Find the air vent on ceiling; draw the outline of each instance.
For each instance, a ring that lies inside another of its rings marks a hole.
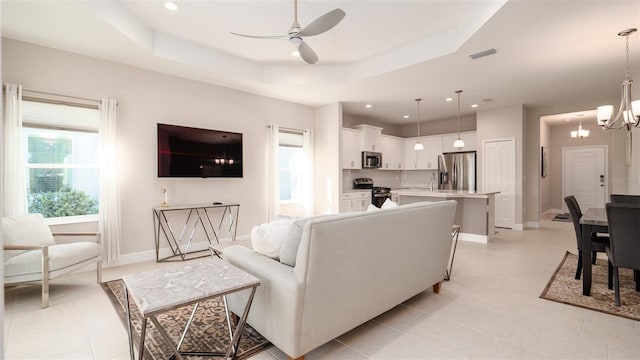
[[[469,55],[469,57],[475,60],[476,59],[487,56],[497,53],[497,50],[494,48],[490,48],[492,49],[489,49],[472,54]]]

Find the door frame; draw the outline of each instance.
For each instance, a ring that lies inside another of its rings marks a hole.
[[[483,191],[486,191],[486,178],[487,174],[486,169],[486,153],[485,148],[487,143],[498,142],[503,142],[508,141],[513,144],[513,166],[514,164],[513,172],[514,170],[513,179],[513,211],[514,209],[513,223],[511,229],[514,230],[522,230],[522,225],[518,226],[516,218],[517,208],[516,210],[517,202],[517,157],[516,137],[505,137],[503,138],[496,138],[486,139],[482,140],[482,183]],[[494,207],[494,218],[497,213]]]
[[[569,212],[563,199],[567,196],[565,192],[565,165],[566,151],[569,150],[584,149],[595,148],[599,148],[604,150],[604,174],[605,178],[604,187],[605,203],[607,202],[606,199],[609,194],[609,188],[608,181],[609,177],[608,172],[608,145],[588,145],[584,146],[578,146],[562,147],[562,177],[561,181],[562,191],[562,198],[561,200],[563,212]]]

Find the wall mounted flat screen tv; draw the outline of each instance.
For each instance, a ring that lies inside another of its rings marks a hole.
[[[243,177],[243,163],[242,134],[238,133],[163,124],[157,123],[158,177]]]

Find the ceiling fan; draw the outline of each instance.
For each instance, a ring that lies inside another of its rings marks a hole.
[[[319,35],[329,30],[338,24],[346,15],[344,11],[338,8],[331,11],[319,17],[302,29],[298,22],[297,0],[294,0],[294,20],[286,35],[267,36],[249,35],[230,32],[235,35],[249,38],[266,39],[280,39],[287,40],[296,46],[297,50],[304,61],[310,64],[315,64],[318,60],[318,56],[310,46],[304,41],[304,37]]]

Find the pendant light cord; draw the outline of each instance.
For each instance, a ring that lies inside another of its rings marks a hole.
[[[463,90],[458,90],[456,91],[457,95],[457,99],[458,117],[458,140],[460,140],[460,94],[462,91]]]
[[[417,113],[418,131],[418,136],[420,136],[420,101],[423,99],[419,98],[415,99],[415,100],[417,104]]]

